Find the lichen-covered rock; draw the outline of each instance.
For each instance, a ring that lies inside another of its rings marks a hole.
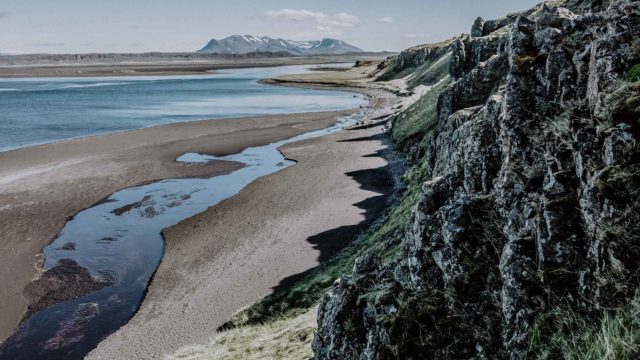
[[[566,309],[587,314],[626,303],[640,285],[637,271],[640,267],[640,140],[638,84],[624,84],[625,72],[640,61],[640,55],[633,43],[640,35],[640,1],[549,1],[526,12],[491,21],[477,20],[470,36],[462,36],[449,43],[427,47],[430,54],[450,53],[450,75],[453,81],[439,99],[437,115],[424,121],[435,122],[422,139],[410,138],[425,170],[421,195],[401,239],[404,251],[394,261],[383,263],[378,259],[366,256],[358,260],[353,275],[342,280],[326,295],[318,315],[319,329],[313,347],[317,359],[405,359],[432,358],[523,359],[533,357],[529,343],[532,326],[553,310]],[[407,54],[395,64],[409,62]],[[420,64],[416,52],[410,63]]]

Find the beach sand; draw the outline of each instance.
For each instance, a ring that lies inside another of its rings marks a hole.
[[[341,244],[332,243],[332,236],[363,223],[369,200],[383,197],[368,181],[384,174],[386,161],[377,154],[384,146],[381,141],[370,137],[381,132],[382,126],[361,130],[351,130],[332,135],[286,145],[281,149],[287,157],[297,160],[298,164],[255,181],[234,197],[221,203],[198,215],[165,230],[166,252],[140,310],[129,323],[104,341],[89,355],[88,359],[158,359],[186,345],[207,342],[221,325],[240,309],[257,301],[294,276],[317,266],[320,258]]]
[[[211,176],[237,169],[240,164],[227,162],[217,162],[206,165],[186,165],[175,162],[176,158],[186,152],[196,152],[220,155],[235,153],[247,147],[267,144],[311,130],[327,127],[339,116],[351,114],[356,110],[269,116],[181,123],[48,144],[0,153],[0,268],[0,282],[3,286],[0,297],[0,341],[9,336],[18,324],[27,307],[23,292],[24,286],[41,272],[42,250],[60,231],[69,217],[94,204],[118,190],[150,181],[169,178]]]
[[[87,359],[160,359],[186,345],[207,343],[220,325],[227,321],[234,313],[289,284],[299,275],[313,268],[344,245],[335,242],[352,240],[357,232],[376,211],[370,207],[381,206],[382,193],[391,190],[378,188],[374,183],[387,175],[386,162],[379,154],[385,146],[380,140],[385,124],[344,131],[336,134],[289,144],[281,148],[284,155],[299,162],[277,173],[256,180],[234,197],[224,201],[202,213],[165,230],[166,252],[138,312],[129,323],[103,341],[88,355]],[[347,74],[351,81],[342,83],[342,87],[367,93],[373,97],[366,112],[366,122],[387,115],[398,99],[384,90],[367,88],[362,71],[357,74]],[[342,72],[317,72],[324,79],[330,79],[338,74],[346,75]]]
[[[166,251],[139,311],[128,324],[108,337],[89,354],[89,359],[157,359],[186,345],[207,342],[217,328],[238,311],[287,284],[345,245],[344,241],[353,237],[383,204],[384,194],[391,187],[375,185],[386,173],[386,162],[379,153],[385,146],[378,135],[384,132],[384,123],[285,145],[280,151],[298,163],[279,172],[256,180],[235,196],[164,231]],[[23,287],[40,272],[41,251],[62,228],[67,218],[120,189],[158,179],[182,177],[212,176],[237,169],[240,163],[217,162],[206,165],[176,164],[175,159],[186,151],[220,155],[236,153],[247,147],[266,144],[330,125],[339,117],[353,113],[356,109],[336,112],[311,113],[182,123],[61,142],[0,153],[0,230],[4,235],[0,247],[0,280],[5,286],[0,295],[0,339],[6,338],[18,323],[27,305],[22,294]],[[320,71],[295,84],[296,76],[277,81],[282,85],[341,88],[366,93],[372,97],[365,118],[372,120],[388,114],[398,100],[384,89],[368,87],[366,72],[375,68],[370,66],[347,71]],[[328,84],[327,79],[340,78]]]

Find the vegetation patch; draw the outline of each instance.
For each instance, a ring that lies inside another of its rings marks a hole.
[[[640,358],[640,297],[637,296],[626,306],[616,311],[602,313],[599,321],[589,322],[587,315],[570,312],[562,312],[550,315],[545,319],[539,319],[532,328],[529,338],[530,350],[533,356],[543,359],[553,359],[560,358],[568,360],[628,360]],[[549,337],[549,330],[553,332]]]
[[[640,64],[636,64],[628,70],[627,74],[625,76],[625,80],[629,82],[635,82],[640,81]]]
[[[299,360],[312,358],[311,342],[316,328],[316,316],[317,308],[315,307],[295,317],[287,319],[282,318],[269,323],[247,326],[219,333],[209,344],[190,346],[181,349],[173,355],[166,358],[174,360],[201,360],[210,359],[222,360],[243,359],[250,360],[273,359],[286,359]]]
[[[606,103],[611,117],[614,123],[626,123],[633,126],[640,126],[640,81],[637,82],[625,84],[606,98]]]
[[[392,127],[392,136],[395,141],[401,143],[413,137],[423,137],[437,122],[437,109],[439,97],[448,89],[451,82],[450,78],[447,76],[439,82],[431,87],[431,89],[416,102],[396,115],[391,121]]]
[[[434,61],[430,61],[417,68],[414,72],[414,74],[409,81],[410,88],[420,85],[433,85],[437,83],[448,75],[449,75],[449,70],[451,57],[451,53],[448,53],[440,58],[439,58]]]

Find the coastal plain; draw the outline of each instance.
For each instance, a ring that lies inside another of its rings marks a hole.
[[[220,155],[236,153],[247,147],[262,145],[298,135],[307,131],[323,128],[333,124],[337,117],[352,114],[355,110],[344,111],[267,116],[178,123],[125,132],[90,137],[19,149],[0,153],[0,232],[4,235],[0,244],[0,281],[4,287],[0,295],[0,340],[8,337],[21,319],[28,305],[22,291],[26,284],[41,273],[42,250],[62,229],[66,221],[80,211],[97,203],[118,190],[156,180],[171,178],[208,177],[239,169],[240,163],[218,161],[202,165],[179,164],[175,159],[186,152],[196,152]]]
[[[90,354],[88,358],[160,358],[190,344],[206,342],[220,326],[238,311],[288,284],[297,276],[310,270],[332,253],[347,245],[347,240],[363,229],[373,212],[380,211],[390,187],[372,185],[373,178],[384,177],[386,162],[380,154],[386,146],[378,135],[385,130],[382,124],[288,144],[280,149],[287,158],[297,161],[296,165],[255,181],[235,196],[164,231],[166,243],[165,254],[138,312],[129,323],[107,338]],[[280,85],[329,88],[361,92],[369,95],[369,105],[362,109],[185,122],[111,134],[94,136],[13,150],[0,153],[0,229],[4,235],[1,245],[0,280],[6,286],[0,297],[0,339],[6,339],[19,324],[29,304],[24,295],[24,287],[42,274],[42,250],[62,229],[66,221],[80,211],[102,201],[117,190],[163,179],[216,176],[236,170],[243,164],[224,161],[195,165],[176,162],[176,158],[188,152],[216,155],[235,154],[248,147],[264,145],[329,126],[339,118],[362,110],[365,122],[387,115],[398,99],[392,93],[366,86],[368,75],[375,70],[375,63],[349,70],[316,71],[301,84],[282,79],[270,83]],[[328,86],[325,79],[336,79]]]

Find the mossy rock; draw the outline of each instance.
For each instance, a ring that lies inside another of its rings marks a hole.
[[[623,85],[622,87],[607,97],[606,102],[613,120],[617,123],[626,123],[632,125],[640,125],[640,81]]]

